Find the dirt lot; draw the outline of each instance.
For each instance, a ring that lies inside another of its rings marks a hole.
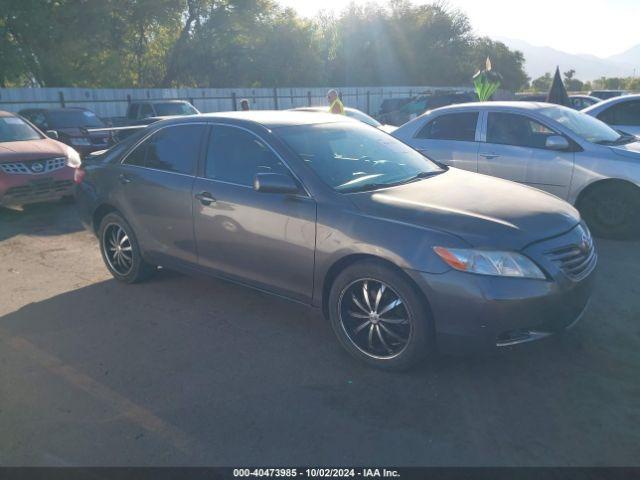
[[[287,464],[424,465],[640,465],[640,242],[598,242],[601,262],[592,306],[582,322],[565,337],[484,357],[441,357],[407,374],[384,373],[362,366],[343,353],[326,322],[313,310],[227,283],[164,272],[148,283],[128,287],[114,282],[103,266],[94,237],[81,229],[72,204],[35,205],[23,212],[0,210],[0,465],[283,465]]]

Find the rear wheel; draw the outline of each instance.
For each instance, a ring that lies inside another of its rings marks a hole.
[[[138,243],[132,228],[120,214],[114,212],[105,216],[100,223],[99,236],[102,256],[105,263],[110,272],[116,279],[125,283],[135,283],[145,280],[154,273],[155,267],[147,263],[142,257]]]
[[[636,235],[640,229],[640,189],[623,183],[607,183],[609,184],[596,185],[585,193],[578,206],[583,217],[594,234],[603,238],[626,239]]]
[[[344,348],[355,357],[377,367],[393,370],[403,370],[412,366],[425,356],[428,350],[428,340],[430,336],[430,322],[429,311],[424,300],[416,290],[412,283],[399,272],[385,264],[373,261],[363,261],[349,266],[336,277],[331,289],[329,299],[329,316],[333,329]]]

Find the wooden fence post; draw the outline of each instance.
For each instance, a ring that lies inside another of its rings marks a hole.
[[[370,114],[370,92],[368,89],[366,92],[366,112],[369,116]]]
[[[59,100],[61,108],[65,108],[65,102],[64,93],[61,91],[58,92]]]
[[[273,89],[273,90],[274,109],[277,110],[278,110],[278,100],[277,89],[275,86]]]
[[[233,111],[237,111],[237,104],[236,91],[232,92],[232,105]]]
[[[311,93],[310,89],[307,93],[308,102],[308,106],[311,107],[312,105],[312,100]]]

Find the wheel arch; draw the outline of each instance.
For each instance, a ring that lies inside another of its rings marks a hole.
[[[586,195],[597,189],[602,188],[606,186],[624,186],[624,188],[632,188],[640,196],[640,187],[634,183],[626,179],[610,178],[605,179],[597,180],[589,184],[580,191],[576,198],[574,204],[577,209],[580,210],[581,203],[584,199]]]
[[[92,217],[92,226],[95,234],[97,234],[100,227],[100,222],[101,224],[103,218],[110,213],[117,212],[115,213],[120,213],[118,209],[112,205],[105,203],[97,207],[94,211]]]
[[[335,261],[329,268],[323,279],[321,305],[323,316],[329,318],[328,306],[329,294],[334,281],[340,273],[353,264],[363,261],[369,260],[381,263],[391,268],[406,278],[413,287],[415,291],[425,303],[430,315],[432,316],[432,310],[428,299],[424,292],[419,287],[415,280],[396,264],[386,259],[375,255],[363,253],[354,253],[345,256]]]

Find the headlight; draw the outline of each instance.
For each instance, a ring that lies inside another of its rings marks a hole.
[[[499,251],[491,251],[468,249],[462,249],[439,247],[434,247],[434,251],[443,261],[456,270],[483,275],[488,275],[525,278],[544,279],[546,278],[544,274],[536,264],[525,256],[515,252]]]
[[[67,158],[66,165],[73,168],[79,168],[81,165],[81,158],[77,151],[70,147],[67,147]]]
[[[90,141],[88,139],[80,137],[75,137],[70,139],[71,143],[75,145],[87,146],[90,145]]]

